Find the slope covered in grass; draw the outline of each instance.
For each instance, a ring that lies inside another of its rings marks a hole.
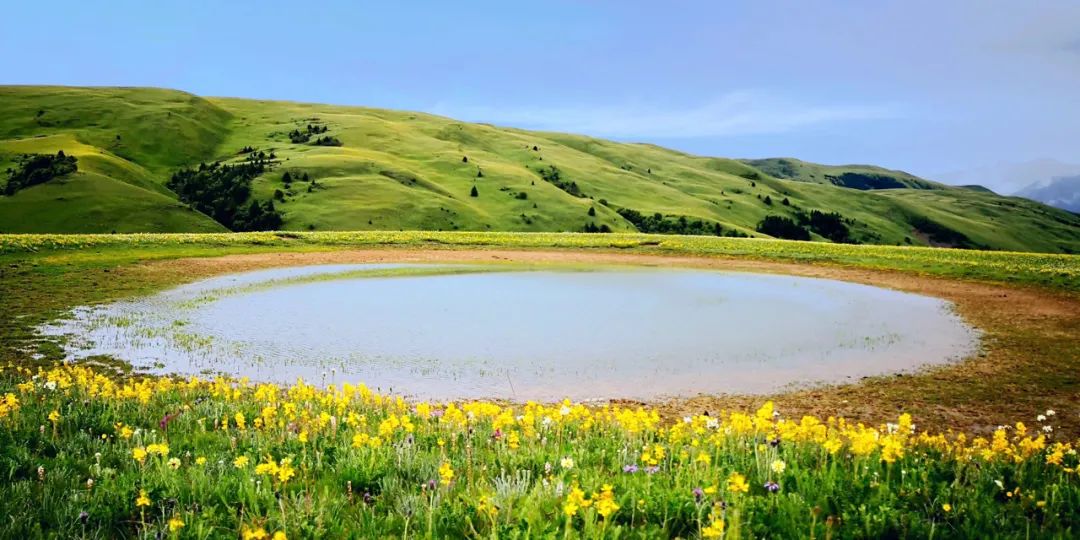
[[[905,188],[920,189],[948,189],[946,185],[926,180],[902,171],[892,170],[870,165],[847,165],[835,166],[810,163],[792,158],[766,158],[741,161],[777,178],[847,187],[860,190]]]
[[[35,87],[0,87],[0,168],[6,170],[20,154],[53,154],[60,150],[78,158],[79,173],[20,191],[11,197],[0,196],[0,232],[109,232],[172,231],[211,232],[225,229],[203,214],[188,210],[163,184],[170,170],[182,164],[211,156],[226,131],[228,113],[193,95],[169,90],[148,89]]]
[[[832,167],[787,159],[746,161],[695,156],[651,145],[618,143],[577,135],[530,131],[461,122],[427,114],[354,107],[228,98],[201,98],[177,91],[150,89],[0,87],[0,161],[42,145],[54,149],[60,141],[80,153],[80,168],[144,190],[143,204],[154,206],[163,200],[147,198],[155,192],[176,199],[163,185],[174,170],[206,161],[242,162],[252,150],[273,155],[271,168],[253,181],[252,196],[262,202],[273,198],[289,230],[425,230],[578,231],[591,227],[627,232],[700,232],[758,236],[757,225],[769,214],[799,221],[815,211],[838,214],[852,241],[861,243],[935,245],[1058,252],[1080,252],[1080,217],[1035,203],[930,182],[904,173],[867,166]],[[208,226],[203,215],[192,212],[190,221],[146,222],[142,230],[189,231]],[[65,207],[20,193],[0,205],[37,207],[25,212],[49,214]],[[48,221],[16,227],[0,216],[0,230],[56,231]],[[809,226],[812,240],[825,240],[829,233]]]

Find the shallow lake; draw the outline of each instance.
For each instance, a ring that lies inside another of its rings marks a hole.
[[[500,398],[527,400],[630,398],[644,399],[705,393],[764,393],[808,384],[853,382],[864,376],[898,372],[960,359],[977,349],[977,335],[940,299],[845,282],[788,276],[675,269],[608,268],[582,269],[537,269],[435,265],[374,264],[311,266],[257,271],[200,281],[140,299],[74,310],[69,318],[41,327],[44,334],[65,336],[69,359],[107,354],[154,373],[243,375],[258,381],[293,382],[299,377],[313,384],[365,383],[374,389],[423,399]]]

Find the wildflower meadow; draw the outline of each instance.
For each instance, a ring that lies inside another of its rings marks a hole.
[[[0,508],[6,537],[237,538],[509,537],[592,538],[639,537],[728,538],[772,537],[839,538],[882,537],[1074,537],[1080,516],[1077,444],[1055,433],[1055,410],[996,429],[986,437],[923,429],[906,413],[885,425],[862,425],[839,418],[789,417],[766,401],[755,411],[710,411],[683,418],[664,418],[653,408],[571,403],[510,405],[490,402],[428,403],[381,395],[359,384],[319,388],[301,381],[288,387],[226,379],[122,378],[92,367],[65,365],[35,370],[7,365],[0,376]]]

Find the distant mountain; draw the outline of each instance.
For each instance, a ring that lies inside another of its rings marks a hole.
[[[950,171],[930,176],[951,185],[980,185],[1002,194],[1013,194],[1038,182],[1044,182],[1056,177],[1080,175],[1080,164],[1067,163],[1051,159],[1040,159],[1015,163],[1002,162],[992,165],[969,169]]]
[[[1038,201],[1048,205],[1067,210],[1076,213],[1080,213],[1080,174],[1072,176],[1062,176],[1053,178],[1048,181],[1034,183],[1018,191],[1015,195]]]

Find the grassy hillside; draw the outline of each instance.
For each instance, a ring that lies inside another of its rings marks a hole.
[[[0,232],[108,231],[112,230],[183,231],[209,230],[217,225],[198,212],[183,210],[164,184],[173,170],[211,160],[242,161],[249,149],[275,154],[272,169],[253,180],[253,197],[266,201],[281,192],[276,205],[288,230],[438,230],[577,231],[589,224],[627,233],[639,229],[617,211],[628,208],[646,216],[662,212],[670,223],[701,220],[710,232],[718,223],[726,234],[764,235],[754,230],[767,214],[797,218],[814,210],[840,213],[854,240],[862,243],[977,246],[997,249],[1080,252],[1080,217],[1027,201],[934,183],[903,173],[867,166],[829,167],[789,159],[744,161],[694,156],[651,145],[617,143],[583,136],[529,131],[460,122],[433,115],[365,108],[226,98],[201,98],[177,91],[150,89],[0,87],[0,160],[9,162],[20,153],[65,151],[79,156],[80,177],[26,189],[10,197],[0,197]],[[79,228],[83,205],[106,217]],[[64,215],[64,219],[27,221],[26,216]],[[150,220],[134,209],[140,208],[159,219]],[[80,180],[86,185],[77,199],[74,195]],[[282,180],[285,171],[294,179],[288,186]],[[314,144],[325,137],[332,145]]]
[[[777,178],[839,186],[862,190],[907,188],[916,189],[948,189],[946,185],[922,179],[908,173],[870,165],[848,165],[834,166],[811,163],[792,158],[764,158],[766,159],[743,160],[743,162]]]

